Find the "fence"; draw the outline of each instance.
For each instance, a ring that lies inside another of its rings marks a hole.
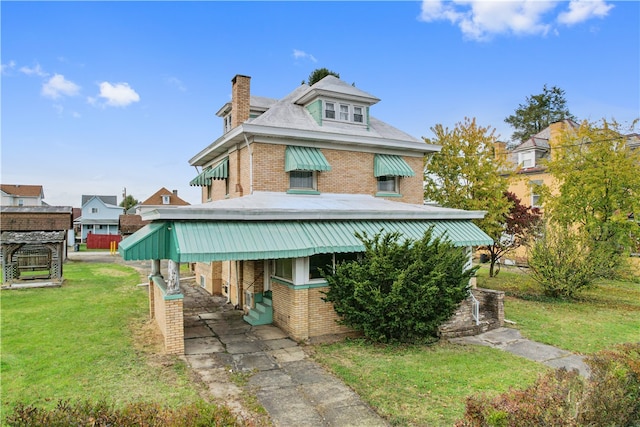
[[[97,234],[89,233],[86,240],[87,249],[113,249],[113,245],[112,242],[114,242],[116,246],[122,239],[120,235],[114,234],[102,235],[104,234]]]

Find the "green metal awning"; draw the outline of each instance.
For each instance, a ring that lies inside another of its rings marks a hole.
[[[327,171],[331,170],[331,167],[323,154],[317,148],[309,147],[287,146],[285,152],[285,172],[289,172],[293,170],[314,171]]]
[[[356,232],[366,232],[370,237],[379,232],[399,232],[408,239],[419,239],[429,227],[434,226],[434,236],[444,236],[457,246],[475,246],[492,244],[492,239],[469,220],[418,220],[414,221],[217,221],[208,222],[182,221],[151,223],[119,243],[119,252],[125,260],[171,259],[177,262],[203,262],[237,260],[253,260],[304,257],[322,253],[363,252],[365,247],[355,236]]]
[[[229,162],[228,157],[224,159],[217,165],[215,167],[206,169],[195,178],[189,182],[191,186],[206,186],[211,185],[211,180],[213,179],[220,180],[228,178],[228,164]]]
[[[376,154],[374,158],[374,175],[376,178],[382,176],[391,176],[410,177],[415,176],[415,173],[405,160],[396,155],[388,155]]]

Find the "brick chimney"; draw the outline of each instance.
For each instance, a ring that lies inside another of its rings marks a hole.
[[[231,127],[234,128],[249,119],[250,109],[250,77],[242,75],[236,75],[232,80],[232,92]]]
[[[495,142],[494,143],[494,158],[497,160],[506,160],[507,155],[506,144],[505,142],[497,141]]]
[[[171,191],[173,192],[172,193],[176,196],[178,195],[178,191],[179,190],[175,189]]]

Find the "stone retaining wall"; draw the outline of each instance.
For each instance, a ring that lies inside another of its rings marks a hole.
[[[444,338],[450,338],[475,335],[504,326],[504,292],[480,288],[472,288],[471,292],[479,302],[480,321],[477,326],[473,314],[472,298],[470,296],[462,302],[459,307],[450,320],[443,324],[440,328],[440,336]]]

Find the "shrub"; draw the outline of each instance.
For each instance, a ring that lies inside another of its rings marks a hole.
[[[104,401],[97,402],[85,401],[72,403],[68,400],[60,400],[53,409],[46,409],[22,403],[18,403],[13,411],[5,418],[6,425],[14,427],[46,427],[89,426],[95,427],[118,426],[179,427],[238,426],[242,425],[227,408],[202,403],[186,405],[175,409],[164,408],[154,403],[131,403],[120,409]]]
[[[376,342],[400,342],[407,343],[428,342],[436,339],[439,326],[450,318],[462,300],[468,296],[468,281],[476,269],[465,269],[466,257],[463,250],[440,238],[434,238],[430,228],[420,240],[414,241],[408,239],[400,243],[399,233],[376,234],[371,240],[365,235],[357,235],[366,247],[362,260],[339,264],[334,273],[325,275],[329,288],[324,299],[333,303],[335,311],[341,318],[341,322],[364,334],[369,339]]]
[[[598,276],[598,268],[593,254],[582,235],[567,228],[547,226],[545,232],[532,245],[529,256],[529,265],[533,279],[542,287],[544,294],[555,298],[559,297],[572,298],[580,291],[592,285]]]
[[[539,377],[533,385],[523,390],[511,390],[494,398],[483,396],[467,398],[465,417],[457,423],[456,427],[467,427],[556,426],[561,427],[584,426],[634,426],[640,424],[640,343],[619,345],[612,350],[604,350],[586,358],[586,362],[592,370],[589,379],[581,379],[576,371],[568,372],[563,369],[549,372]]]

